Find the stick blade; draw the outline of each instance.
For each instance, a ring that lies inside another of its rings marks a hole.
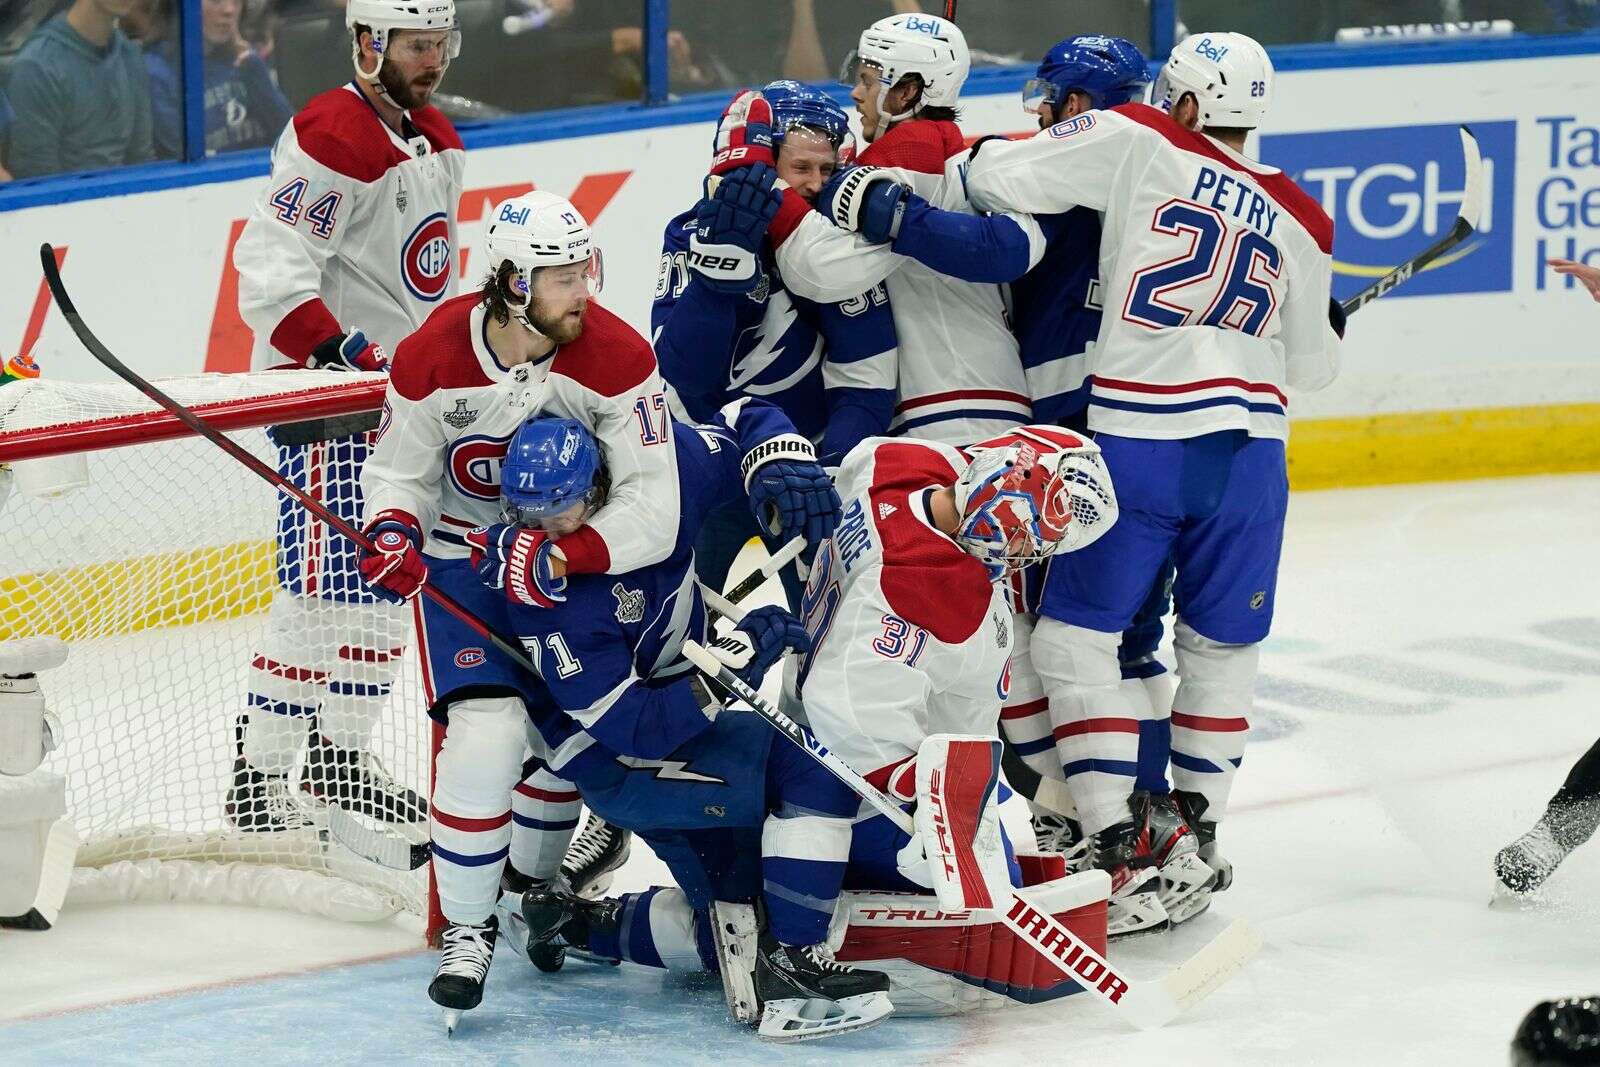
[[[1459,212],[1458,225],[1464,221],[1469,233],[1476,230],[1482,211],[1484,191],[1483,167],[1480,147],[1475,136],[1467,126],[1462,125],[1459,130],[1462,146],[1464,166],[1464,179],[1463,196]]]
[[[1205,998],[1231,978],[1262,948],[1263,942],[1258,932],[1243,918],[1236,920],[1197,953],[1164,978],[1160,984],[1181,1012],[1187,1010]]]

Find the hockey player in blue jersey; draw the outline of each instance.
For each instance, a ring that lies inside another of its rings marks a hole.
[[[834,962],[825,943],[860,799],[755,717],[730,711],[678,654],[685,638],[704,639],[705,613],[692,570],[694,538],[708,513],[730,503],[777,513],[785,533],[823,541],[838,519],[838,498],[808,443],[776,408],[759,401],[741,399],[700,426],[679,425],[675,436],[682,518],[669,559],[626,574],[569,576],[551,608],[526,608],[507,593],[505,622],[534,657],[544,684],[525,687],[538,763],[578,788],[590,809],[609,823],[635,831],[671,867],[683,891],[634,893],[610,902],[585,902],[555,886],[532,890],[503,927],[544,970],[558,969],[569,942],[588,953],[658,966],[702,965],[712,949],[704,910],[715,900],[762,901],[765,918],[753,989],[766,1008],[768,1036],[813,1036],[869,1026],[889,1014],[885,977]],[[473,566],[484,585],[513,591],[531,564],[521,546],[539,531],[555,536],[578,527],[605,499],[606,475],[600,450],[590,432],[576,421],[545,418],[526,422],[512,441],[502,475],[505,521],[474,536]],[[754,685],[787,648],[807,647],[799,621],[779,607],[754,609],[714,650],[729,666]],[[476,853],[470,826],[451,838],[452,851]]]
[[[857,216],[860,232],[937,271],[969,281],[1011,284],[1013,324],[1033,399],[1035,420],[1085,430],[1093,345],[1101,326],[1099,261],[1100,213],[1081,207],[1034,218],[1046,238],[1042,248],[1005,214],[979,215],[936,209],[900,183],[868,180]],[[1141,932],[1161,925],[1167,904],[1181,920],[1196,914],[1206,898],[1193,859],[1194,841],[1171,796],[1165,773],[1170,753],[1170,681],[1155,654],[1161,642],[1173,569],[1167,562],[1118,649],[1124,687],[1140,718],[1136,782],[1141,798],[1148,795],[1153,868],[1121,884],[1112,904],[1112,933]],[[1111,108],[1139,97],[1149,79],[1146,59],[1136,46],[1122,38],[1079,34],[1052,45],[1023,89],[1024,106],[1043,131],[1093,109]],[[1059,779],[1074,761],[1064,752],[1028,648],[1035,614],[1052,614],[1051,586],[1040,568],[1012,578],[1012,601],[1018,612],[1018,654],[1003,726],[1021,759],[1038,772]],[[1066,852],[1082,839],[1074,819],[1035,804],[1034,829],[1041,847]],[[825,200],[844,193],[844,177],[823,196]],[[1156,868],[1170,868],[1159,882]]]
[[[735,168],[719,178],[711,194],[667,223],[652,317],[653,341],[664,377],[689,418],[703,421],[728,402],[743,396],[758,397],[780,407],[802,434],[816,442],[822,464],[832,468],[860,439],[887,432],[895,401],[896,338],[886,293],[881,285],[853,300],[823,305],[787,292],[763,238],[781,198],[774,185],[779,179],[812,201],[848,150],[849,122],[843,110],[821,91],[792,81],[775,81],[760,90],[771,109],[770,140],[775,164]],[[746,508],[735,505],[718,510],[708,522],[697,545],[697,573],[719,592],[739,548],[758,532]],[[791,607],[798,605],[799,584],[787,568],[782,574]]]

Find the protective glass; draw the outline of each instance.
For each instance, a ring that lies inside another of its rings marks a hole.
[[[593,248],[586,263],[545,267],[535,271],[533,284],[534,296],[547,301],[566,299],[585,293],[591,297],[599,295],[603,287],[604,277],[603,257],[599,248]]]

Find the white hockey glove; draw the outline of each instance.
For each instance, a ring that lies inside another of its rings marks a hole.
[[[892,241],[897,234],[910,189],[886,169],[868,166],[857,166],[844,169],[832,177],[818,197],[818,209],[840,227],[880,244]]]

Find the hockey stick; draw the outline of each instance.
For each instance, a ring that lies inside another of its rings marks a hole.
[[[98,362],[173,415],[196,434],[214,444],[259,477],[295,499],[310,514],[366,551],[372,551],[372,545],[360,532],[244,448],[122,363],[87,327],[65,289],[52,247],[47,243],[39,250],[45,278],[56,304],[82,344]],[[330,833],[349,833],[351,837],[340,842],[369,861],[404,870],[418,867],[416,848],[427,849],[403,838],[364,827],[346,812],[347,819],[330,817]],[[424,583],[420,591],[535,677],[539,673],[519,644],[498,634],[474,614],[432,583]],[[375,834],[388,839],[380,848],[372,839]]]
[[[723,595],[701,583],[702,596],[710,610],[707,620],[707,632],[720,618],[733,616],[735,612],[729,610],[751,594],[786,565],[798,557],[806,546],[805,538],[797,536],[781,547],[730,591]]]
[[[958,0],[946,0],[944,16],[947,20],[954,22],[956,14]]]
[[[1002,731],[1002,770],[1007,783],[1012,789],[1027,800],[1049,809],[1059,815],[1072,817],[1076,809],[1066,782],[1043,775],[1025,763],[1020,753]]]
[[[1465,178],[1460,210],[1451,231],[1438,241],[1404,262],[1369,286],[1340,305],[1346,316],[1393,290],[1462,242],[1475,232],[1482,206],[1483,193],[1482,162],[1478,142],[1468,127],[1463,124],[1459,129],[1462,146]]]
[[[1161,1026],[1205,997],[1242,967],[1261,945],[1258,934],[1241,918],[1183,964],[1155,982],[1124,977],[1102,956],[1052,916],[1031,904],[1022,892],[1013,890],[1007,907],[994,912],[1004,925],[1086,990],[1123,1011],[1134,1025],[1143,1028]],[[822,744],[806,728],[769,703],[701,645],[691,639],[683,644],[683,653],[703,673],[740,698],[782,735],[803,749],[905,833],[915,834],[912,819],[903,809]]]

